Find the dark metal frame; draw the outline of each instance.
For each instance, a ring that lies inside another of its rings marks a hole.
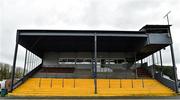
[[[152,54],[152,69],[151,67],[152,74],[152,78],[154,78],[154,74],[155,74],[154,70],[155,66],[154,54]]]
[[[146,35],[145,32],[141,31],[119,31],[115,30],[117,31],[113,30],[115,31],[105,30],[17,30],[21,32],[20,33],[19,35],[24,36],[93,36],[94,38],[94,33],[96,33],[96,36],[114,36],[129,37],[147,37],[147,33]]]
[[[12,90],[16,88],[26,81],[26,80],[39,70],[40,70],[41,66],[41,64],[39,65],[34,69],[32,70],[24,76],[19,80],[13,84]]]
[[[12,92],[14,83],[14,78],[15,72],[16,62],[18,49],[19,33],[19,31],[17,31],[16,42],[14,56],[12,70],[11,81],[10,92]]]
[[[12,72],[11,77],[10,91],[8,92],[11,92],[17,87],[23,83],[25,81],[31,76],[38,70],[40,69],[41,65],[42,64],[39,65],[34,69],[29,72],[25,75],[26,68],[27,64],[27,57],[29,58],[29,55],[27,56],[27,53],[29,53],[26,49],[25,57],[25,61],[24,65],[26,66],[24,66],[23,77],[21,79],[16,82],[15,83],[15,78],[16,64],[17,56],[18,52],[18,48],[19,44],[18,45],[19,41],[19,37],[20,31],[17,31],[16,40],[15,49],[14,53],[13,64],[11,74]]]
[[[62,32],[62,30],[19,30],[17,31],[16,42],[14,54],[13,64],[11,80],[11,91],[13,90],[15,85],[17,85],[17,83],[24,81],[24,79],[28,78],[28,76],[31,76],[33,72],[37,70],[40,67],[38,67],[33,70],[29,72],[27,73],[29,74],[24,75],[25,73],[25,68],[27,67],[26,65],[24,67],[24,71],[23,78],[14,84],[14,78],[16,65],[17,55],[18,50],[19,36],[93,36],[94,38],[94,57],[93,70],[95,90],[94,92],[96,95],[97,91],[97,79],[96,81],[97,75],[97,37],[100,36],[113,36],[130,37],[148,37],[147,34],[143,34],[146,32],[141,31],[137,32],[137,31],[103,31],[97,31],[98,30],[91,31],[90,30],[85,31],[90,33],[83,33],[84,31],[78,31],[72,30],[70,31],[66,30]],[[173,64],[173,68],[175,81],[176,92],[178,93],[177,80],[177,75],[175,61],[174,53],[173,48],[173,44],[170,45],[172,60]],[[152,75],[154,79],[154,60],[154,54],[152,54],[152,60],[153,64],[152,69]],[[25,64],[28,62],[27,61],[27,53],[26,51],[25,60]],[[169,32],[171,40],[172,42],[171,32],[169,27]],[[96,35],[96,31],[99,33],[97,34]],[[162,57],[161,59],[161,64],[162,62]],[[61,34],[58,33],[61,32]],[[106,33],[103,33],[104,32]],[[29,59],[29,56],[28,57]],[[136,57],[135,58],[136,60]]]
[[[95,88],[94,93],[97,94],[97,78],[96,80],[97,76],[97,36],[95,32],[94,34],[94,84]]]
[[[24,68],[23,73],[23,77],[24,77],[26,69],[27,63],[27,50],[26,48],[25,57]]]
[[[178,86],[177,74],[177,70],[176,66],[174,53],[173,44],[173,40],[172,39],[170,27],[168,29],[171,40],[170,48],[171,52],[171,55],[173,67],[174,76],[175,86],[176,93],[179,93]],[[168,23],[169,25],[169,22]]]
[[[171,53],[172,62],[173,66],[174,77],[175,85],[175,89],[176,93],[179,93],[178,84],[177,74],[177,70],[176,66],[174,53],[173,42],[172,38],[171,31],[170,27],[168,27],[168,31],[171,41],[170,47]],[[167,25],[170,26],[171,26],[169,23],[169,13],[172,11],[170,11],[163,17],[165,18],[166,16],[167,20]]]
[[[159,52],[160,60],[161,72],[161,76],[163,76],[163,67],[164,69],[162,59],[161,49]]]
[[[137,61],[136,56],[136,51],[134,54],[134,58],[135,62],[134,60],[135,68],[135,78],[138,78],[138,75],[137,72],[138,74],[137,70],[136,59]]]

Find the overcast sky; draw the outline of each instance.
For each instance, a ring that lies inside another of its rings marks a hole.
[[[12,65],[13,53],[14,53],[16,30],[19,29],[91,29],[124,30],[138,30],[146,24],[167,24],[166,20],[162,18],[167,12],[171,10],[170,18],[170,22],[173,26],[171,27],[174,44],[177,67],[180,67],[180,56],[178,55],[180,52],[180,32],[180,0],[0,0],[0,62],[8,63]],[[18,56],[18,65],[21,66],[24,59],[24,49],[20,48]],[[171,64],[170,56],[167,52],[163,52],[163,59],[166,64]],[[178,69],[180,73],[180,68],[178,68]]]

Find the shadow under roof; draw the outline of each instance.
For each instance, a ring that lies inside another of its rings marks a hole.
[[[18,36],[18,43],[24,47],[40,57],[42,57],[44,52],[54,51],[55,52],[82,52],[80,51],[87,52],[93,52],[94,48],[94,36],[96,33],[97,37],[97,51],[100,52],[133,52],[139,50],[144,44],[145,41],[146,43],[147,36],[144,32],[138,31],[127,31],[107,30],[18,30],[17,34]]]

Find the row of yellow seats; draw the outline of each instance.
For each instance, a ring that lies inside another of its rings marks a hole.
[[[94,80],[92,79],[65,79],[47,78],[32,78],[25,82],[29,84],[23,84],[24,86],[22,87],[31,88],[93,88],[94,84]],[[155,80],[151,79],[119,79],[97,79],[97,84],[98,88],[163,88],[166,86],[164,86]]]
[[[23,84],[21,86],[17,88],[13,91],[12,95],[16,95],[23,96],[21,95],[28,96],[35,96],[33,95],[42,96],[60,96],[58,95],[65,96],[87,96],[94,95],[94,80],[92,79],[66,79],[46,78],[30,78]],[[173,92],[171,90],[164,86],[156,80],[152,79],[143,79],[145,80],[137,79],[97,79],[97,91],[99,96],[114,96],[112,95],[118,96],[123,95],[121,96],[140,95],[171,95]],[[144,82],[144,85],[141,83]]]

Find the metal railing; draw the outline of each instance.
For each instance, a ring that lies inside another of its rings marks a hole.
[[[115,79],[107,79],[108,81],[108,83],[106,83],[108,86],[108,88],[112,88],[113,83],[111,81]],[[135,88],[135,85],[134,80],[137,80],[135,79],[129,79],[129,81],[131,84],[131,88]],[[59,85],[61,82],[61,87],[64,88],[65,88],[65,81],[63,77],[60,82],[59,80]],[[123,85],[122,80],[123,79],[117,79],[115,80],[119,80],[119,88],[123,88],[124,83]],[[73,88],[76,88],[77,87],[76,80],[78,79],[74,79],[72,80],[73,84],[72,82],[73,86]],[[40,89],[43,83],[42,82],[42,78],[39,78],[38,88],[39,87]],[[145,88],[144,83],[145,85],[144,80],[145,79],[141,79],[141,85],[139,84],[140,87]],[[53,78],[50,79],[50,85],[49,83],[51,89],[52,87],[53,89]]]

